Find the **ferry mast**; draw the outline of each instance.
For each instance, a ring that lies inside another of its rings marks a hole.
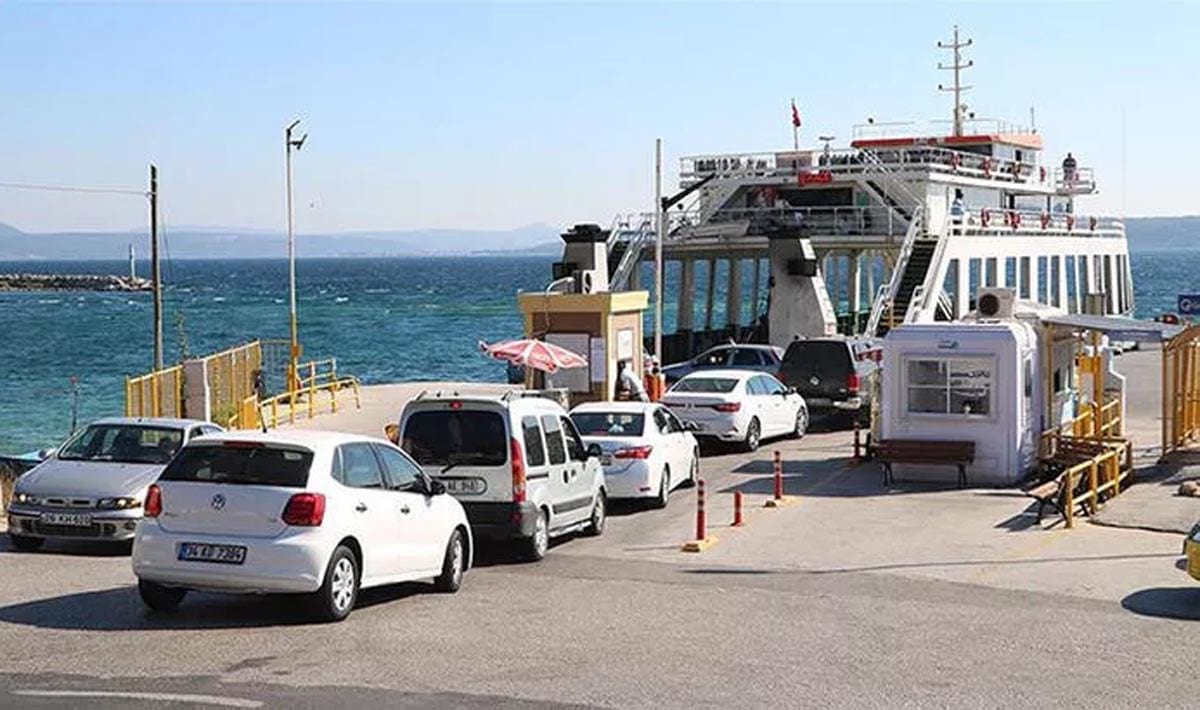
[[[960,138],[963,134],[963,117],[966,107],[962,102],[962,94],[974,87],[961,84],[961,71],[973,66],[973,60],[967,60],[964,64],[961,50],[973,44],[973,39],[969,38],[960,42],[959,29],[956,24],[953,29],[953,40],[949,42],[938,41],[937,48],[951,50],[953,54],[953,64],[946,65],[939,62],[938,69],[953,71],[953,84],[950,88],[939,83],[938,87],[939,91],[952,92],[954,96],[953,123],[953,136]]]

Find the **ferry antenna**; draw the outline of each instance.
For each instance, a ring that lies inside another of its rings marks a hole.
[[[963,117],[966,107],[962,101],[962,94],[974,87],[961,84],[961,71],[975,66],[973,60],[967,60],[964,64],[961,50],[973,44],[973,39],[969,38],[960,42],[959,29],[956,24],[953,28],[953,40],[949,42],[939,41],[936,47],[953,51],[953,63],[948,65],[939,62],[938,69],[953,71],[953,84],[950,88],[938,83],[938,90],[946,92],[952,92],[954,96],[953,123],[953,136],[963,136]]]

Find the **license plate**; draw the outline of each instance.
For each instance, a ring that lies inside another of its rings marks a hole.
[[[43,513],[41,516],[41,522],[52,525],[56,525],[78,527],[88,527],[92,525],[92,520],[91,516],[86,514],[66,513]]]
[[[203,543],[185,542],[179,544],[178,553],[178,559],[182,561],[197,561],[239,565],[244,563],[247,548],[243,546]]]
[[[486,489],[486,484],[483,479],[475,478],[443,478],[442,481],[446,488],[447,492],[451,494],[468,495],[478,495],[483,493]]]

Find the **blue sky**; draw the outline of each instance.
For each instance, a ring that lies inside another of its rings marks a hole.
[[[231,225],[278,229],[282,222],[282,127],[296,115],[312,136],[295,164],[300,231],[442,227],[510,227],[531,223],[607,222],[615,212],[647,207],[652,201],[653,140],[664,138],[671,187],[680,154],[789,148],[788,98],[796,95],[805,117],[802,141],[829,132],[848,142],[851,127],[869,115],[881,121],[948,118],[951,101],[934,87],[949,77],[937,71],[935,41],[948,38],[955,21],[973,38],[970,105],[979,115],[1027,122],[1031,104],[1054,163],[1068,149],[1097,170],[1103,193],[1092,202],[1097,211],[1138,215],[1200,213],[1192,177],[1200,152],[1192,126],[1199,111],[1200,5],[779,4],[459,5],[55,5],[0,3],[0,181],[92,185],[143,185],[149,161],[159,164],[167,225]],[[144,224],[144,205],[136,198],[0,191],[0,220],[28,230],[129,228]]]

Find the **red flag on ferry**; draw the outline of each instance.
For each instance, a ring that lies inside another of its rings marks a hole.
[[[793,126],[796,128],[800,127],[802,123],[800,114],[793,99],[791,103],[792,119]]]

